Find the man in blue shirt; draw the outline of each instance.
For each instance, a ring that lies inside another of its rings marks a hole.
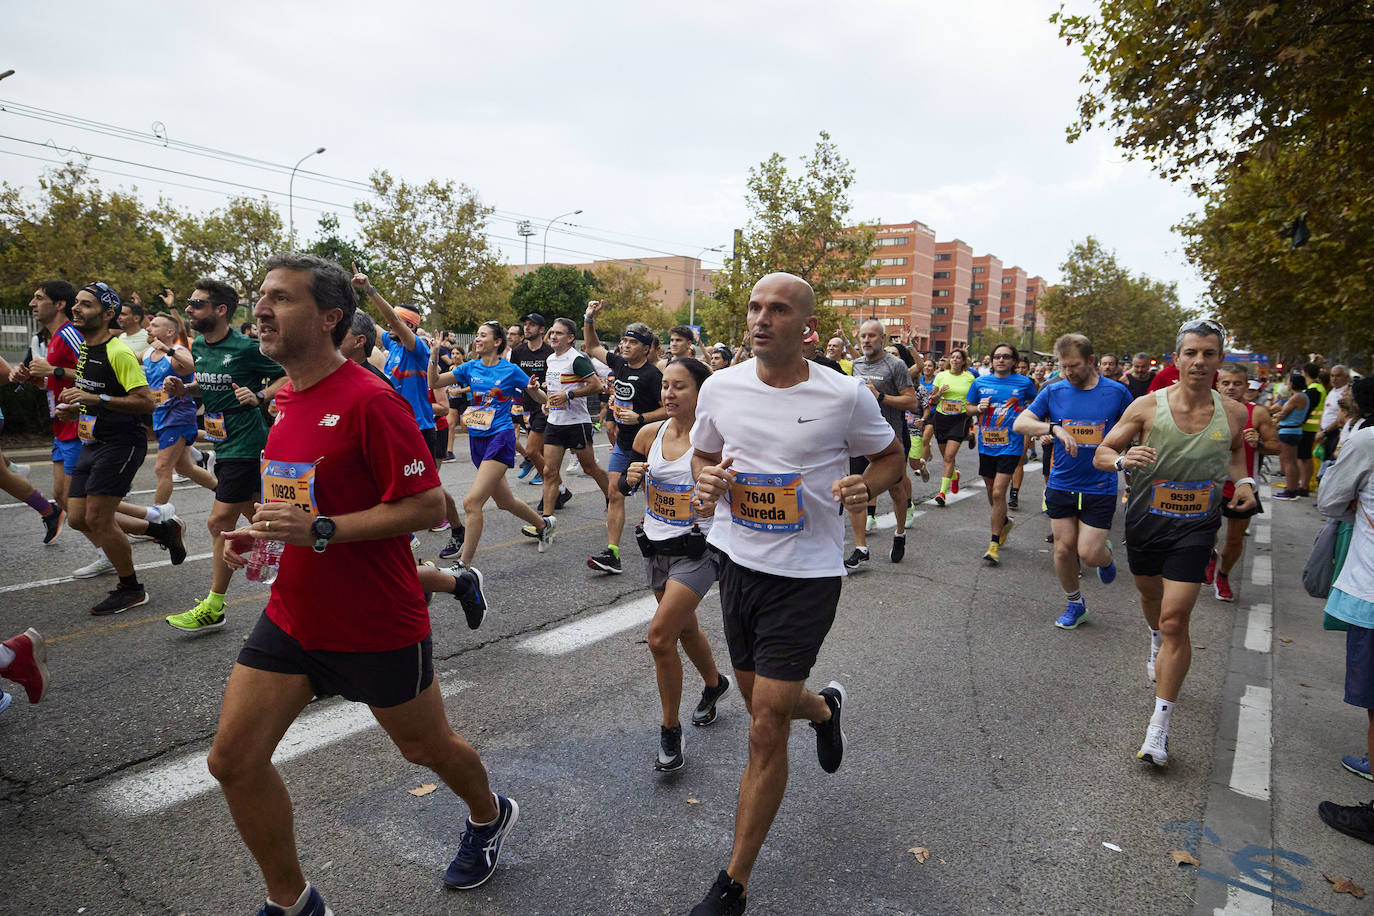
[[[1008,517],[1007,491],[1015,471],[1022,460],[1025,449],[1024,437],[1013,430],[1014,421],[1036,397],[1036,390],[1030,379],[1013,371],[1019,358],[1016,347],[1002,342],[995,347],[991,357],[992,370],[989,374],[980,376],[972,383],[967,396],[967,412],[978,416],[980,477],[984,478],[991,511],[991,539],[983,560],[990,566],[998,566],[1000,546],[1005,544],[1014,524]]]
[[[1066,611],[1056,620],[1056,626],[1073,630],[1086,614],[1086,605],[1078,586],[1078,562],[1098,567],[1098,577],[1106,585],[1117,576],[1108,535],[1115,510],[1117,494],[1117,472],[1094,469],[1092,455],[1132,401],[1128,388],[1097,373],[1090,339],[1080,334],[1065,334],[1054,343],[1062,378],[1044,387],[1029,408],[1016,419],[1013,431],[1025,435],[1053,435],[1056,440],[1052,467],[1045,491],[1045,512],[1050,517],[1054,543],[1054,566],[1067,599]]]

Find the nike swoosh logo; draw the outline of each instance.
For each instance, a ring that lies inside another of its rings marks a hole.
[[[803,423],[814,422],[820,418],[814,418],[804,419],[799,417],[797,420],[798,424]]]

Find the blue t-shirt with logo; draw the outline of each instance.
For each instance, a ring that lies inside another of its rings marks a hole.
[[[194,427],[196,423],[196,406],[192,397],[185,395],[177,397],[170,397],[153,408],[153,424],[156,431],[171,428],[190,426]],[[170,357],[165,355],[156,360],[152,358],[153,351],[151,347],[142,358],[143,369],[151,391],[156,392],[162,391],[165,380],[175,374]],[[194,382],[196,376],[193,372],[176,376],[188,384]],[[185,350],[183,346],[177,345],[176,349]]]
[[[970,387],[967,400],[971,404],[978,404],[985,398],[990,398],[990,407],[979,414],[979,452],[989,455],[1021,455],[1025,450],[1024,436],[1011,431],[1017,416],[1029,406],[1036,397],[1036,390],[1030,379],[1017,373],[1011,373],[1003,378],[990,374],[978,377]]]
[[[465,413],[465,419],[470,437],[488,437],[502,431],[513,429],[510,408],[521,399],[531,380],[526,373],[505,359],[499,359],[493,366],[487,366],[479,359],[470,359],[454,369],[454,384],[471,388],[471,405]],[[499,391],[492,395],[493,388]]]
[[[416,337],[414,350],[408,350],[388,332],[384,332],[381,339],[387,354],[384,371],[393,386],[411,406],[420,429],[433,429],[435,425],[432,407],[429,401],[428,368],[430,348],[423,339]]]
[[[1113,494],[1117,492],[1117,473],[1113,471],[1097,471],[1092,464],[1096,448],[1134,400],[1126,386],[1099,375],[1097,384],[1090,390],[1079,389],[1065,378],[1045,386],[1035,398],[1029,408],[1031,413],[1042,420],[1060,425],[1079,442],[1076,456],[1070,457],[1056,437],[1052,468],[1047,484],[1047,488],[1082,493]]]

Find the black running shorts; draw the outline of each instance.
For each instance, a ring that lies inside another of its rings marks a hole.
[[[128,494],[134,477],[146,458],[147,441],[117,443],[89,442],[83,445],[70,478],[68,498],[84,498],[88,496],[112,496],[122,498]]]
[[[216,458],[214,464],[214,471],[217,481],[215,492],[215,500],[220,503],[231,504],[261,501],[261,469],[259,460],[248,458]]]
[[[316,696],[341,696],[348,700],[382,708],[393,707],[414,699],[433,681],[432,636],[413,645],[385,652],[349,652],[308,650],[271,620],[264,610],[237,656],[238,663],[246,667],[278,673],[306,675]]]
[[[1084,493],[1047,488],[1044,492],[1043,503],[1045,514],[1052,519],[1063,518],[1076,518],[1082,523],[1094,528],[1111,529],[1117,501],[1116,494],[1104,494]]]
[[[842,582],[840,577],[796,579],[768,574],[737,565],[721,552],[719,585],[725,634],[733,668],[784,681],[804,681],[809,675],[826,636],[834,621]]]
[[[971,429],[972,417],[966,414],[943,414],[936,411],[933,415],[934,434],[936,442],[942,444],[948,441],[962,441],[967,438]]]
[[[1138,549],[1128,540],[1127,544],[1128,564],[1133,576],[1160,576],[1171,581],[1202,584],[1211,555],[1212,534],[1203,538],[1185,540],[1166,549]]]
[[[590,423],[585,423],[561,425],[551,423],[547,425],[545,432],[545,445],[554,446],[576,451],[587,448],[595,442],[595,431]]]
[[[993,478],[999,474],[1013,474],[1021,460],[1022,455],[990,455],[979,452],[979,476],[985,478]]]

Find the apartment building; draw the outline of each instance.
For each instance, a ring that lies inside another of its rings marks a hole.
[[[694,288],[697,303],[713,293],[715,271],[703,267],[699,259],[685,256],[670,256],[604,260],[575,264],[553,262],[555,266],[568,267],[595,272],[609,264],[627,271],[645,270],[650,278],[660,283],[660,289],[651,294],[665,311],[673,312],[691,300]],[[517,276],[537,270],[542,264],[512,265],[512,276]]]
[[[887,327],[890,336],[904,336],[911,331],[922,332],[929,328],[932,308],[932,278],[935,255],[935,231],[921,222],[913,221],[908,223],[879,225],[875,231],[875,248],[867,266],[874,272],[870,284],[863,290],[835,294],[828,302],[854,320],[877,318]]]

